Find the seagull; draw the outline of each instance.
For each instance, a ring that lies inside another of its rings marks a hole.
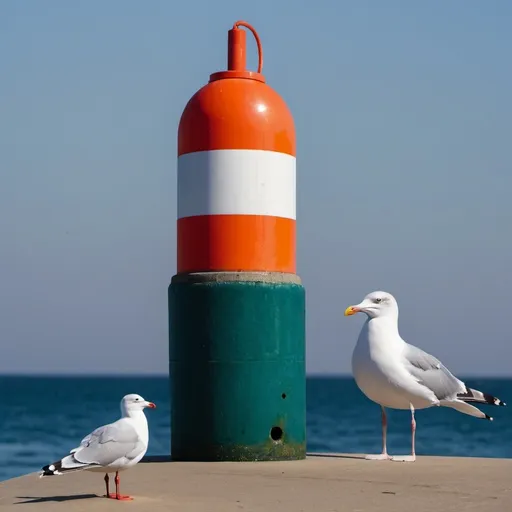
[[[147,451],[149,436],[148,422],[144,413],[144,408],[156,408],[155,403],[146,401],[142,396],[136,394],[128,394],[122,398],[120,405],[121,411],[121,418],[114,422],[97,428],[83,439],[78,447],[71,450],[70,454],[58,461],[43,467],[39,474],[40,477],[60,475],[83,470],[105,473],[106,497],[118,500],[133,500],[132,496],[120,495],[120,483],[119,472],[134,466],[140,461]],[[109,473],[115,473],[116,494],[109,493]]]
[[[367,295],[361,303],[348,307],[345,311],[345,317],[361,312],[366,314],[367,318],[362,328],[352,355],[352,370],[357,385],[366,397],[381,406],[382,432],[382,453],[364,457],[369,460],[388,460],[413,463],[416,459],[415,448],[415,435],[416,429],[415,410],[438,406],[449,407],[468,415],[492,421],[493,418],[484,413],[472,404],[482,404],[500,406],[507,405],[496,397],[468,387],[451,373],[437,358],[401,339],[398,328],[398,304],[392,294],[381,291],[376,291]],[[386,443],[387,425],[386,408],[411,410],[411,418],[412,448],[411,455],[401,456],[388,456]]]

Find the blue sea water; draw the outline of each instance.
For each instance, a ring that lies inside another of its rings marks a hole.
[[[39,470],[42,466],[63,456],[94,428],[117,419],[119,414],[119,401],[124,394],[135,392],[156,403],[158,408],[147,412],[150,429],[150,441],[148,455],[168,454],[170,450],[169,384],[167,378],[125,377],[82,377],[78,378],[56,377],[0,377],[0,389],[2,396],[0,414],[0,481]],[[380,408],[361,395],[352,378],[307,378],[307,443],[309,452],[325,452],[378,453],[381,448]],[[417,453],[428,455],[479,456],[486,457],[512,457],[512,379],[465,379],[468,385],[492,394],[511,404],[510,407],[484,407],[485,411],[495,418],[494,422],[480,420],[449,409],[435,408],[417,412]],[[391,453],[408,453],[410,449],[410,414],[406,411],[389,411],[388,448]]]

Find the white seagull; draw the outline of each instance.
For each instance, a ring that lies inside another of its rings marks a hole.
[[[437,358],[406,342],[401,338],[398,328],[398,303],[391,294],[381,291],[376,291],[367,295],[360,304],[348,307],[345,311],[346,317],[361,312],[367,315],[352,355],[352,369],[355,380],[361,391],[371,400],[381,406],[382,414],[382,453],[377,455],[366,455],[367,460],[389,460],[407,462],[415,462],[415,433],[416,429],[415,410],[436,406],[449,407],[478,418],[492,420],[492,418],[475,407],[471,403],[503,406],[507,405],[496,397],[468,387],[451,373]],[[387,452],[386,438],[387,426],[386,407],[394,409],[409,409],[411,413],[412,446],[411,455],[390,457]]]
[[[120,495],[120,483],[119,472],[132,467],[139,462],[147,451],[149,439],[149,430],[144,408],[156,408],[155,404],[147,401],[141,396],[137,394],[129,394],[123,397],[120,404],[122,417],[113,423],[99,427],[83,439],[78,447],[71,450],[70,454],[58,461],[43,467],[40,473],[40,477],[60,475],[83,470],[105,473],[106,497],[118,500],[133,500],[131,496]],[[116,494],[109,494],[109,473],[115,473]]]

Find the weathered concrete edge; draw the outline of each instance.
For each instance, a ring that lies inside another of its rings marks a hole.
[[[221,272],[198,272],[177,274],[172,277],[171,284],[186,284],[214,283],[227,282],[251,282],[273,284],[289,284],[302,285],[301,279],[298,275],[290,273],[274,272],[233,272],[223,271]]]
[[[309,459],[334,458],[344,458],[364,460],[366,454],[360,453],[322,452],[307,452],[305,459],[295,459],[275,461],[276,462],[287,462],[302,463]],[[418,455],[418,460],[452,460],[457,462],[464,463],[470,460],[473,461],[508,461],[512,462],[512,458],[502,457],[487,457],[465,456],[433,455]],[[144,457],[140,463],[156,463],[185,462],[172,459],[171,455],[150,455]],[[226,463],[233,464],[262,463],[275,462],[273,461],[256,460],[254,461],[205,461],[205,463],[211,463],[218,464]],[[192,461],[196,463],[200,461]]]
[[[206,464],[233,464],[237,465],[241,464],[245,465],[253,463],[258,464],[268,463],[272,464],[280,462],[298,464],[303,464],[312,459],[319,458],[342,458],[359,459],[364,460],[364,454],[354,453],[320,452],[308,452],[305,459],[277,461],[258,461],[250,462],[246,461],[242,462],[230,461],[206,462]],[[506,461],[512,463],[512,459],[508,458],[460,456],[456,457],[452,456],[434,455],[436,456],[420,455],[417,460],[433,461],[438,460],[451,460],[459,463],[463,465],[469,461],[494,461],[499,462]],[[175,462],[170,455],[153,455],[145,456],[140,462],[140,464],[167,463]],[[34,472],[10,478],[6,480],[0,481],[0,487],[7,488],[9,483],[23,479],[38,477],[39,471]],[[179,463],[187,464],[187,462],[175,461]]]

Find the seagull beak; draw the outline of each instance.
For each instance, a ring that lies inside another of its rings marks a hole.
[[[355,314],[361,311],[361,309],[357,306],[350,306],[345,310],[344,315],[346,316],[350,316]]]
[[[156,405],[152,402],[147,402],[147,407],[154,409],[156,408]]]

